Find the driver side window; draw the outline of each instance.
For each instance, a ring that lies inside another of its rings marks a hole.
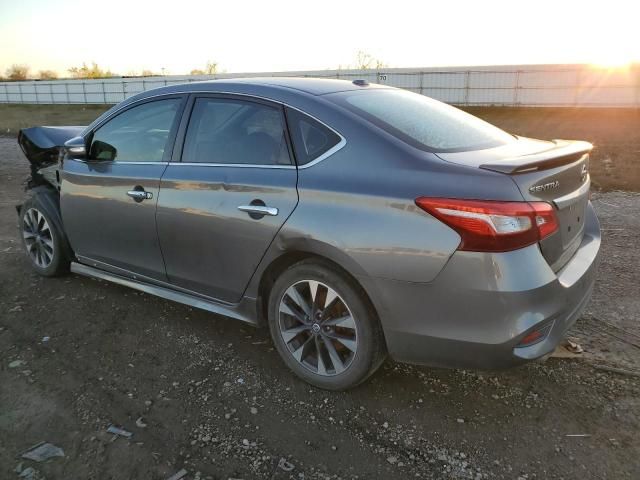
[[[149,102],[129,109],[118,115],[103,125],[94,132],[89,153],[89,158],[94,160],[128,162],[162,162],[170,133],[182,100],[178,98],[172,98]]]

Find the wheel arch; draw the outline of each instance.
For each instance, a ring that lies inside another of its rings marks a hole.
[[[32,188],[27,191],[29,197],[34,199],[39,205],[49,216],[55,227],[60,232],[63,239],[63,247],[69,258],[74,258],[75,255],[70,245],[65,231],[61,213],[60,200],[59,192],[51,186],[47,185],[39,185]],[[17,207],[18,214],[21,219],[23,204]]]
[[[289,249],[281,251],[279,255],[273,255],[265,265],[258,276],[255,287],[257,318],[258,325],[266,325],[267,319],[268,300],[271,289],[277,278],[292,265],[304,260],[315,260],[331,267],[339,272],[359,291],[379,322],[379,316],[368,292],[358,277],[364,274],[363,270],[351,259],[344,261],[344,254],[335,250],[339,255],[331,255],[331,251],[334,247],[330,247],[323,252],[314,251],[306,249]]]

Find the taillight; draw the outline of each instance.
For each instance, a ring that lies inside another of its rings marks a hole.
[[[421,197],[415,201],[418,206],[443,222],[460,234],[462,240],[458,249],[469,251],[501,252],[515,250],[536,243],[558,230],[558,223],[553,206],[545,202],[510,202]]]

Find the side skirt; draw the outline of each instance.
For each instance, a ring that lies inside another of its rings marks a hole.
[[[255,313],[255,300],[245,298],[239,305],[226,305],[203,299],[197,296],[163,287],[131,279],[109,272],[75,262],[71,262],[71,272],[81,275],[104,280],[138,290],[146,293],[201,309],[256,325],[256,318],[251,314],[252,306]]]

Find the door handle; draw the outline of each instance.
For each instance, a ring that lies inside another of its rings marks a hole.
[[[144,189],[137,190],[139,189],[133,189],[135,190],[131,190],[127,191],[127,195],[135,200],[135,201],[140,202],[146,199],[151,199],[154,197],[153,196],[152,192],[148,192],[143,190]]]
[[[277,216],[279,212],[278,208],[261,205],[241,205],[236,208],[241,211],[251,214],[262,216],[266,215],[271,216]]]

